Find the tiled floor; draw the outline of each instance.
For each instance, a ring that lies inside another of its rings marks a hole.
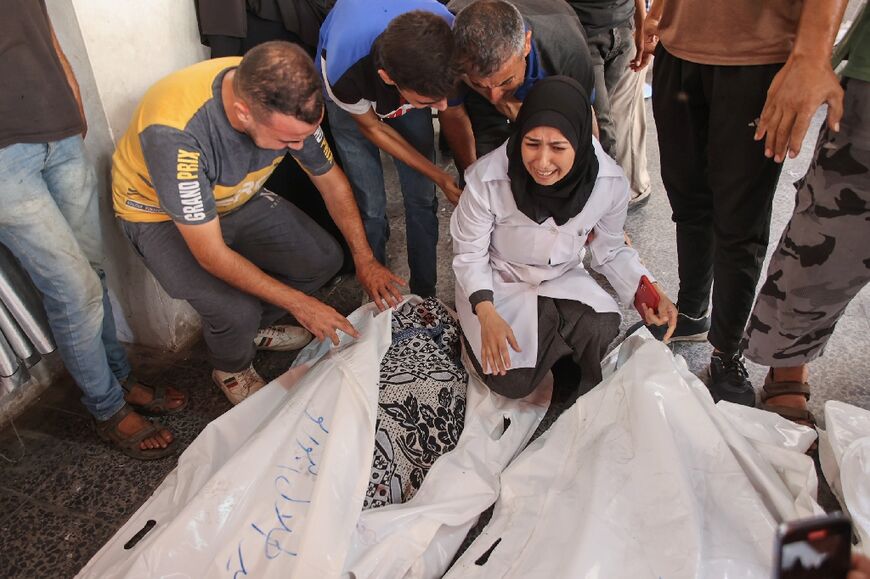
[[[91,430],[88,415],[77,399],[78,395],[72,383],[63,382],[53,385],[41,399],[0,436],[0,575],[7,577],[68,577],[74,575],[118,527],[138,508],[175,465],[174,458],[144,464],[124,457],[105,447]],[[866,379],[870,371],[870,289],[866,289],[849,307],[823,359],[814,364],[811,377],[814,385],[813,410],[821,417],[824,400],[837,399],[869,408],[870,394]],[[150,352],[133,352],[138,373],[147,379],[172,383],[190,393],[191,404],[183,414],[165,420],[186,447],[207,423],[228,409],[229,404],[211,382],[202,347],[177,358]],[[650,167],[653,171],[654,194],[648,205],[629,214],[627,229],[648,267],[658,276],[671,295],[675,296],[677,283],[673,226],[657,168],[658,156],[654,131],[649,142]],[[787,163],[777,193],[771,239],[776,240],[790,215],[793,201],[793,182],[801,176],[808,163],[812,147],[810,143],[799,158]],[[389,211],[395,217],[389,249],[390,264],[400,273],[407,273],[402,207],[394,172],[389,180],[392,193]],[[453,303],[450,239],[447,228],[450,206],[444,201],[440,207],[441,239],[439,250],[439,296],[448,303]],[[344,279],[322,291],[322,297],[346,314],[359,305],[363,296],[353,279]],[[291,354],[260,354],[254,364],[268,380],[274,378],[290,365]],[[703,373],[711,351],[707,344],[676,345],[675,352],[684,356],[694,372]],[[624,310],[623,329],[638,320],[636,312]],[[751,378],[758,384],[763,376],[763,369],[751,365]],[[550,411],[544,423],[550,425],[565,405]],[[826,493],[820,498],[828,508],[835,504]]]

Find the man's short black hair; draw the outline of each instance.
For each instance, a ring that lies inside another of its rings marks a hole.
[[[233,80],[234,90],[250,106],[255,117],[263,119],[273,113],[278,113],[292,116],[305,123],[314,124],[320,120],[323,110],[323,100],[321,83],[313,62],[308,54],[299,46],[283,41],[271,41],[259,45],[247,52],[237,69]]]
[[[424,97],[440,99],[450,96],[455,88],[457,75],[452,62],[453,44],[453,36],[449,25],[444,18],[433,13],[420,10],[416,10],[398,16],[391,21],[386,29],[377,40],[377,56],[376,65],[384,70],[399,88],[413,91]]]

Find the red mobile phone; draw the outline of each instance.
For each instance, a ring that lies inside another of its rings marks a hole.
[[[840,512],[781,524],[777,533],[775,551],[774,579],[795,579],[808,578],[845,579],[850,569],[852,529],[851,520]]]
[[[643,320],[645,320],[643,310],[640,304],[646,304],[646,306],[656,312],[659,305],[659,293],[647,276],[642,275],[635,297],[634,305]]]

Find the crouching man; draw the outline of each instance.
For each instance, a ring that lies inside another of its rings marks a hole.
[[[285,42],[269,42],[252,49],[243,59],[235,57],[204,61],[172,74],[155,84],[145,95],[113,157],[113,203],[124,230],[152,273],[171,297],[187,300],[202,318],[204,338],[214,370],[211,377],[235,405],[265,384],[251,364],[257,349],[286,350],[301,348],[314,336],[338,343],[338,330],[357,336],[355,329],[338,311],[310,296],[338,272],[343,258],[337,242],[296,206],[261,187],[288,151],[310,176],[351,248],[359,281],[380,308],[396,304],[401,297],[398,286],[405,283],[373,258],[348,180],[334,161],[319,125],[323,115],[322,88],[312,61],[301,48]],[[303,327],[271,325],[289,311]]]

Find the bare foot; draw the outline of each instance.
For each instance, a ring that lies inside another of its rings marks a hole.
[[[154,398],[154,390],[150,387],[139,382],[136,382],[131,385],[128,385],[125,394],[125,399],[128,403],[136,405],[145,405],[150,403]],[[180,407],[185,403],[187,398],[184,393],[170,386],[166,387],[166,401],[164,405],[165,410],[170,411]]]
[[[129,438],[150,427],[150,422],[136,412],[131,412],[123,418],[117,426],[117,431],[124,436]],[[165,448],[173,441],[173,434],[165,428],[160,430],[158,434],[147,438],[140,442],[139,447],[142,450]]]

